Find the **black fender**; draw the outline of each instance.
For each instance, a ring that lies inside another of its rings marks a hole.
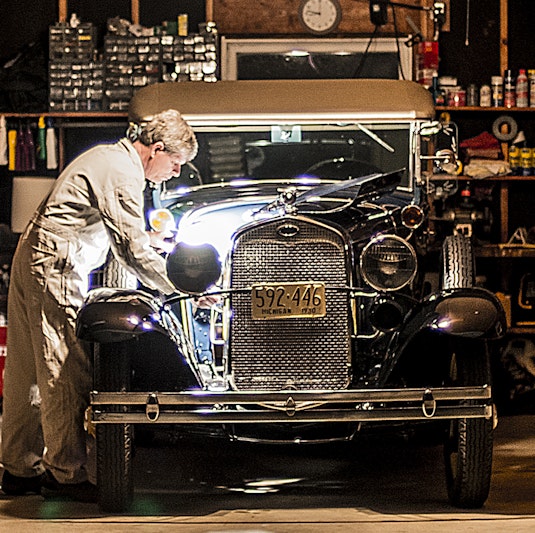
[[[429,330],[455,336],[471,338],[480,338],[489,340],[502,338],[506,331],[506,322],[505,313],[500,301],[493,293],[483,288],[476,287],[474,288],[460,288],[444,290],[429,296],[408,315],[401,329],[399,339],[403,345],[410,341],[415,335],[423,330]]]
[[[406,316],[402,326],[397,333],[392,337],[388,351],[386,362],[381,372],[380,383],[384,384],[410,342],[419,334],[425,331],[430,331],[458,338],[479,339],[483,341],[498,340],[505,335],[507,326],[504,309],[498,298],[491,292],[485,289],[478,287],[474,288],[460,288],[444,290],[430,295],[420,303]]]
[[[133,390],[152,390],[161,389],[173,391],[199,388],[199,380],[186,359],[186,347],[179,341],[183,338],[178,320],[171,319],[172,312],[156,297],[143,291],[106,288],[98,288],[90,292],[77,317],[77,336],[86,341],[100,344],[125,343],[134,377],[132,382]],[[109,356],[121,352],[109,347],[105,353]],[[135,343],[126,343],[135,339]]]
[[[120,342],[128,340],[150,332],[159,332],[169,336],[168,327],[162,319],[161,312],[161,305],[155,297],[143,291],[105,288],[91,290],[77,316],[76,334],[80,339],[91,342],[103,343]]]

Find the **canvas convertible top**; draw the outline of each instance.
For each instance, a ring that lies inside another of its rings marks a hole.
[[[155,114],[169,108],[176,108],[192,124],[243,124],[264,122],[268,123],[333,121],[398,120],[431,119],[434,115],[434,107],[431,95],[424,87],[412,81],[373,79],[323,80],[253,80],[219,81],[214,83],[172,82],[157,83],[140,89],[131,100],[129,108],[129,120],[138,123],[146,122]]]

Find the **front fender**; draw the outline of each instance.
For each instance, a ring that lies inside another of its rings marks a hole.
[[[81,339],[91,342],[104,343],[121,342],[149,332],[158,331],[167,335],[167,330],[161,316],[160,307],[157,300],[149,294],[138,290],[131,290],[104,288],[91,290],[77,317],[76,335]]]
[[[498,298],[491,292],[485,289],[476,287],[467,289],[455,289],[445,290],[429,296],[408,316],[401,330],[399,339],[404,346],[418,333],[424,330],[428,330],[455,336],[472,338],[495,339],[501,338],[505,334],[506,328],[505,312]]]

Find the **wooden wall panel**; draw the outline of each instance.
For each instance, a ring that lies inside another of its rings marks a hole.
[[[300,0],[212,0],[210,7],[220,35],[267,35],[296,34],[307,35],[305,31],[299,22],[297,14]],[[343,16],[336,35],[369,34],[373,32],[374,26],[370,20],[368,0],[340,0]],[[418,10],[396,7],[396,20],[399,32],[404,34],[414,33],[406,20],[407,14],[424,31],[421,25],[426,25],[429,14]],[[388,7],[388,14],[389,23],[379,28],[381,34],[394,34],[392,7]],[[404,0],[404,3],[417,6],[429,4],[427,0]]]

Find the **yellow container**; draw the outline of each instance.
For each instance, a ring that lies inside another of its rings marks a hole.
[[[522,147],[520,151],[520,158],[522,173],[523,176],[529,176],[533,174],[533,169],[532,171],[533,163],[533,148]]]
[[[178,35],[181,36],[187,36],[188,34],[188,14],[179,14],[177,19],[178,27]]]
[[[509,164],[513,175],[520,175],[522,170],[521,166],[520,147],[512,145],[509,149]]]

